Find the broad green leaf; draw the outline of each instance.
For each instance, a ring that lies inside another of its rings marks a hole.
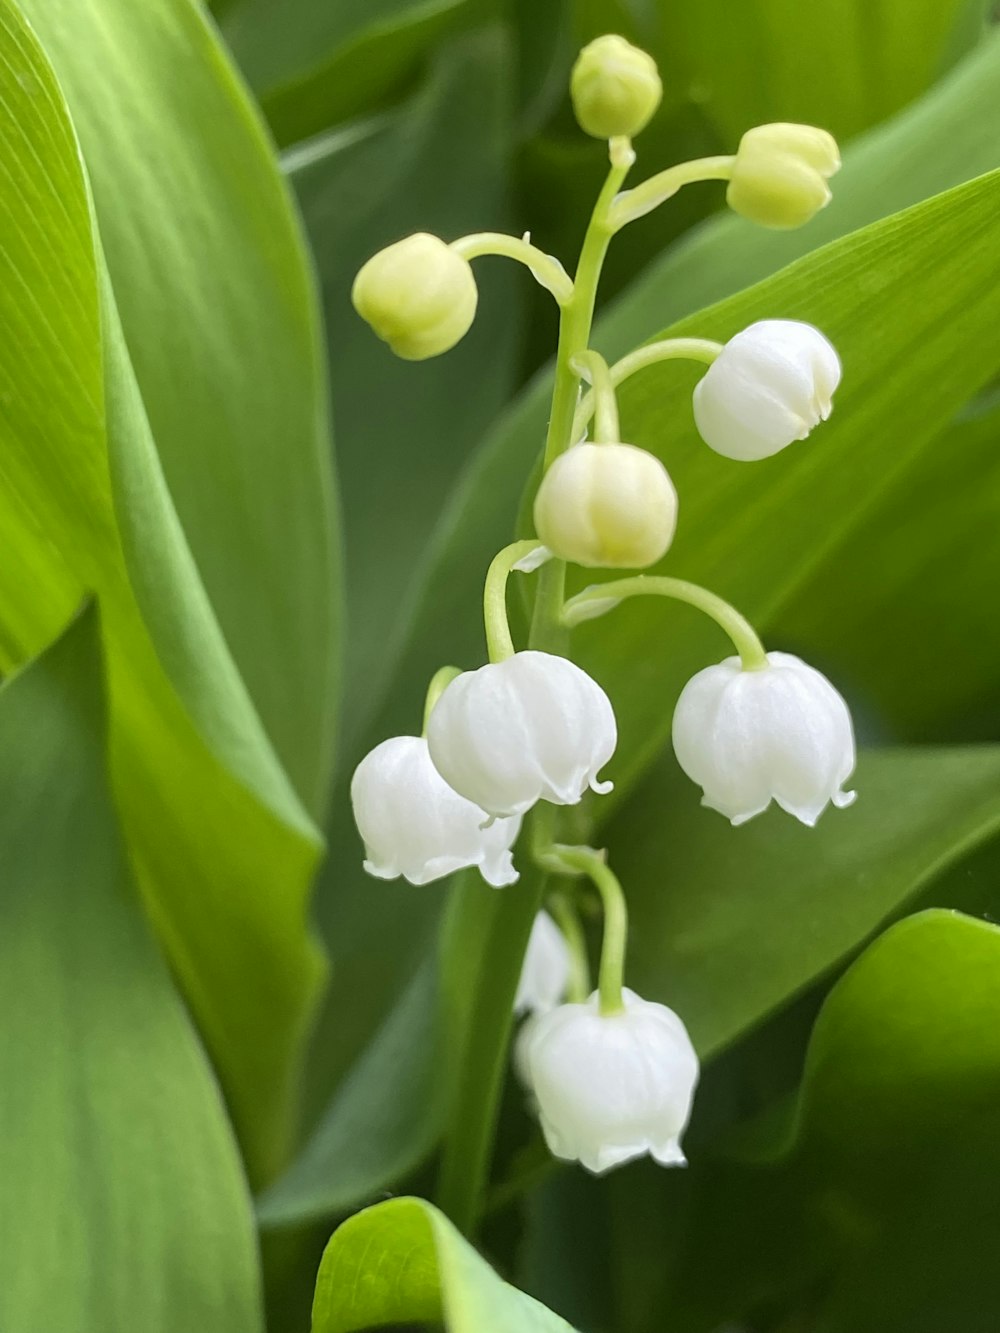
[[[311,1333],[349,1333],[386,1324],[442,1322],[449,1333],[572,1333],[570,1325],[529,1296],[504,1282],[437,1209],[417,1198],[398,1198],[366,1210],[342,1225],[328,1244],[318,1275]]]
[[[227,643],[281,760],[314,817],[324,809],[333,741],[337,592],[334,571],[326,391],[316,304],[299,231],[262,128],[199,13],[187,0],[149,0],[138,17],[130,0],[23,0],[23,7],[56,70],[81,144],[94,195],[101,237],[129,353],[170,494]],[[156,576],[143,567],[143,532],[125,550],[140,586]],[[157,638],[156,617],[165,614],[151,589],[142,606]]]
[[[434,956],[425,961],[376,1036],[339,1087],[316,1129],[290,1168],[258,1201],[257,1216],[263,1227],[274,1228],[343,1213],[405,1177],[432,1150],[443,1123],[445,1081],[440,1044],[439,997]]]
[[[216,1083],[142,913],[116,822],[106,767],[106,721],[97,614],[87,610],[58,642],[0,689],[0,1007],[0,1324],[6,1333],[95,1333],[175,1333],[179,1328],[248,1333],[263,1329],[255,1239],[247,1184]]]
[[[828,0],[820,6],[802,5],[796,0],[746,0],[735,7],[726,0],[702,0],[698,5],[660,4],[660,31],[654,50],[666,52],[670,65],[681,72],[702,108],[734,142],[750,126],[773,121],[794,121],[819,125],[844,138],[881,121],[921,93],[939,74],[946,57],[956,54],[957,28],[969,39],[968,11],[978,11],[980,31],[985,21],[985,5],[967,0],[910,0],[903,6],[895,0]]]
[[[949,1326],[985,1333],[993,1327],[1000,1291],[1000,1274],[993,1260],[1000,1237],[1000,1207],[995,1186],[1000,1164],[996,1133],[996,1108],[1000,1092],[1000,930],[992,923],[934,910],[903,921],[875,942],[835,988],[816,1023],[806,1067],[799,1123],[799,1149],[826,1187],[815,1204],[838,1231],[845,1256],[826,1309],[816,1325],[824,1333],[931,1332]]]
[[[631,917],[629,975],[639,993],[667,1002],[682,1014],[703,1057],[716,1053],[843,959],[943,871],[1000,831],[1000,747],[863,750],[855,780],[858,801],[846,811],[829,811],[814,830],[775,810],[735,830],[717,813],[698,808],[696,791],[671,761],[658,764],[602,833],[627,891]]]
[[[1000,931],[991,923],[932,909],[897,923],[870,945],[827,995],[810,1040],[795,1132],[781,1154],[738,1162],[693,1153],[688,1173],[640,1171],[611,1180],[632,1272],[638,1263],[646,1297],[622,1325],[630,1333],[658,1333],[666,1311],[676,1333],[712,1333],[731,1320],[754,1327],[776,1317],[827,1333],[934,1333],[950,1327],[990,1333],[1000,1293],[994,1256],[1000,1240],[995,1112],[1000,1087],[1000,1046],[995,1015],[1000,993]]]
[[[322,968],[305,923],[305,899],[319,841],[266,737],[211,609],[165,484],[104,272],[74,131],[57,82],[34,36],[8,1],[0,5],[0,163],[5,173],[7,209],[0,233],[0,317],[9,351],[0,368],[4,414],[0,474],[6,554],[0,572],[0,650],[5,671],[39,652],[89,589],[100,594],[108,654],[112,765],[129,847],[151,914],[214,1058],[255,1177],[274,1172],[289,1138],[299,1047]],[[128,26],[132,42],[179,31],[153,23],[149,7]],[[157,612],[146,628],[129,575],[144,606]],[[195,42],[189,53],[192,71],[204,57]]]
[[[925,99],[847,152],[831,205],[805,229],[778,235],[727,216],[706,225],[666,253],[597,324],[594,342],[607,356],[616,358],[656,334],[663,326],[767,276],[816,247],[1000,164],[1000,152],[992,127],[1000,113],[1000,33],[996,33]],[[544,432],[551,385],[548,375],[540,375],[496,426],[453,489],[422,572],[422,593],[410,615],[407,635],[402,637],[393,689],[375,736],[389,734],[401,725],[398,703],[411,710],[420,679],[443,659],[471,663],[482,650],[481,631],[467,611],[480,597],[482,579],[493,553],[510,538],[525,479],[537,458]]]
[[[997,698],[1000,627],[993,604],[1000,581],[1000,552],[996,540],[1000,514],[1000,409],[987,405],[964,414],[936,438],[900,485],[877,506],[834,559],[828,562],[781,617],[781,632],[805,657],[818,652],[831,676],[864,683],[864,703],[892,731],[907,738],[975,737],[980,717],[991,714]]]
[[[232,0],[221,16],[222,31],[258,97],[279,142],[285,145],[312,136],[347,118],[375,108],[397,89],[442,32],[469,8],[468,0],[340,0],[339,4],[317,3],[313,0]]]
[[[666,459],[682,502],[678,537],[665,562],[670,571],[711,587],[741,607],[766,635],[779,625],[782,607],[803,591],[813,573],[837,558],[874,502],[904,483],[915,461],[965,402],[997,371],[1000,361],[989,333],[1000,317],[1000,172],[994,172],[825,247],[776,276],[669,330],[724,340],[758,318],[802,318],[823,330],[841,353],[844,371],[834,416],[807,444],[751,466],[728,463],[703,445],[694,428],[688,396],[697,377],[687,368],[663,367],[630,380],[620,395],[625,437]],[[613,612],[614,623],[595,621],[576,632],[578,659],[610,693],[619,723],[619,749],[609,771],[619,779],[616,800],[669,736],[673,700],[681,683],[697,668],[722,655],[718,631],[683,613],[643,601]],[[873,597],[870,577],[854,595]]]
[[[358,268],[379,248],[412,231],[430,231],[450,239],[472,231],[494,229],[508,215],[510,131],[509,79],[512,53],[502,31],[492,28],[455,40],[441,49],[425,87],[395,113],[324,137],[286,155],[285,167],[299,200],[316,256],[330,345],[330,371],[336,411],[348,585],[347,695],[344,710],[345,744],[353,740],[373,687],[384,674],[384,660],[417,565],[434,524],[441,495],[514,389],[521,297],[532,279],[504,261],[486,259],[475,263],[483,318],[451,355],[415,364],[397,359],[352,310],[349,291]]]

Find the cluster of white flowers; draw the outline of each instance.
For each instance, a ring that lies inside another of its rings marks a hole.
[[[616,750],[617,728],[611,701],[598,683],[566,657],[534,650],[514,651],[504,608],[504,583],[488,603],[489,663],[455,676],[430,698],[424,735],[386,739],[359,763],[350,791],[371,875],[423,884],[471,867],[496,888],[518,880],[512,853],[523,819],[539,801],[569,807],[612,786],[600,776]],[[705,443],[727,459],[764,460],[806,436],[829,415],[842,370],[835,349],[817,329],[792,319],[754,322],[724,344],[669,340],[610,367],[586,349],[569,366],[590,381],[593,393],[577,414],[585,429],[591,400],[595,439],[562,444],[544,473],[533,509],[543,555],[587,567],[645,569],[659,561],[670,548],[677,520],[677,491],[660,459],[620,439],[614,384],[653,360],[687,354],[710,364],[693,393],[694,422]],[[579,980],[569,1003],[575,959],[559,925],[543,911],[535,919],[513,1008],[524,1020],[515,1060],[552,1152],[598,1173],[645,1153],[664,1165],[684,1163],[681,1144],[698,1078],[698,1060],[681,1018],[664,1005],[645,1000],[621,985],[625,912],[620,888],[598,852],[554,845],[536,852],[540,865],[558,874],[589,873],[621,927],[611,948],[606,927],[600,989],[589,997]],[[673,717],[673,744],[678,763],[703,792],[703,804],[740,825],[774,803],[811,827],[828,805],[845,806],[854,798],[844,787],[856,764],[853,731],[847,704],[825,677],[793,655],[764,651],[749,625],[711,594],[669,578],[639,577],[599,586],[583,611],[564,604],[564,624],[609,610],[623,597],[649,591],[696,602],[728,629],[740,654],[697,673],[680,695]],[[522,240],[485,233],[448,245],[428,235],[414,236],[373,257],[360,273],[353,294],[358,309],[401,356],[417,359],[445,351],[464,335],[476,311],[476,288],[468,258],[492,251],[522,260],[562,305],[574,286],[559,263]],[[826,203],[839,157],[831,137],[810,127],[777,125],[746,134],[729,168],[731,207],[765,226],[798,226]],[[629,159],[628,140],[655,112],[661,90],[653,61],[619,38],[602,38],[585,49],[573,73],[573,100],[582,126],[612,140],[612,163]],[[703,179],[686,167],[669,170],[613,201],[625,222],[655,206],[688,179]],[[489,605],[503,625],[491,638]]]

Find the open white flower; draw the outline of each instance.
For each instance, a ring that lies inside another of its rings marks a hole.
[[[822,333],[809,324],[787,320],[765,320],[753,324],[729,340],[694,390],[693,403],[696,426],[704,441],[724,457],[744,461],[758,460],[776,453],[794,441],[805,439],[819,422],[828,418],[832,410],[832,397],[841,379],[841,365],[835,349]]]
[[[821,673],[790,654],[775,652],[767,654],[768,667],[744,671],[737,656],[695,674],[682,691],[673,720],[673,743],[678,762],[689,777],[704,789],[703,804],[727,816],[733,824],[741,824],[766,809],[772,799],[806,825],[813,826],[829,802],[841,808],[853,802],[856,793],[841,790],[855,768],[856,756],[852,721],[845,700]]]
[[[576,804],[588,788],[605,793],[612,784],[598,782],[597,775],[613,754],[618,736],[613,710],[605,691],[578,666],[564,658],[537,651],[525,651],[457,677],[446,687],[427,724],[430,755],[444,779],[459,793],[496,817],[523,814],[542,798],[560,806]]]
[[[514,1014],[543,1013],[556,1007],[563,999],[569,984],[571,969],[570,951],[564,935],[556,923],[548,913],[541,909],[535,917],[523,963],[514,1005]]]
[[[602,1016],[596,992],[585,1003],[564,1005],[534,1019],[519,1059],[527,1068],[529,1086],[536,1100],[546,1142],[555,1157],[577,1161],[596,1174],[648,1153],[663,1166],[686,1164],[679,1140],[686,1126],[699,1073],[699,1062],[682,1020],[668,1007],[644,1000],[625,988],[623,1013]]]
[[[415,885],[427,883],[467,867],[478,867],[485,881],[498,888],[518,880],[510,850],[520,831],[520,817],[498,819],[488,825],[485,812],[449,787],[431,761],[425,739],[403,735],[382,742],[361,761],[352,777],[351,796],[355,819],[366,848],[365,870],[376,877],[389,880],[402,876]]]

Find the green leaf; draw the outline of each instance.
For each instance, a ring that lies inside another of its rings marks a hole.
[[[276,138],[285,145],[313,136],[348,117],[372,110],[393,93],[446,28],[469,7],[467,0],[343,0],[337,5],[303,0],[275,4],[270,0],[233,0],[221,17],[222,31],[263,107]]]
[[[996,372],[1000,360],[988,332],[1000,318],[1000,173],[995,172],[835,242],[770,279],[670,329],[667,335],[691,333],[724,340],[758,318],[801,318],[821,328],[839,350],[845,368],[834,417],[805,445],[748,467],[725,462],[703,444],[694,429],[688,396],[697,377],[687,368],[662,367],[629,380],[620,396],[625,437],[665,458],[681,498],[680,532],[666,562],[671,571],[713,588],[740,607],[767,636],[780,624],[782,607],[801,594],[813,573],[838,558],[878,497],[888,497],[961,406]],[[610,692],[619,723],[619,750],[608,772],[619,781],[614,803],[668,738],[676,689],[695,669],[723,655],[718,632],[678,610],[645,604],[613,611],[614,623],[593,621],[576,632],[577,659]],[[641,681],[634,674],[637,660],[650,665]],[[870,578],[855,594],[871,598]]]
[[[342,1225],[330,1241],[320,1267],[313,1310],[312,1333],[349,1333],[385,1324],[441,1321],[449,1333],[572,1333],[571,1326],[529,1296],[504,1282],[434,1207],[416,1198],[399,1198],[365,1210]]]
[[[340,1086],[311,1137],[288,1171],[258,1201],[257,1216],[263,1227],[275,1228],[318,1218],[334,1216],[371,1199],[387,1186],[398,1182],[430,1153],[441,1131],[445,1109],[436,960],[431,956],[424,963],[371,1043]]]
[[[167,484],[223,634],[272,742],[303,800],[314,816],[324,810],[333,742],[336,608],[326,391],[316,303],[299,230],[262,128],[202,18],[186,0],[150,0],[138,17],[130,0],[23,0],[22,5],[56,71],[81,143],[94,196],[98,225],[129,354]],[[139,584],[147,583],[142,532],[125,549]],[[148,619],[164,614],[153,591],[143,602]]]
[[[485,259],[475,264],[483,318],[451,354],[415,365],[395,357],[352,310],[349,291],[358,268],[381,246],[419,229],[452,238],[472,231],[497,228],[508,213],[511,49],[503,31],[491,27],[449,43],[440,50],[426,85],[396,112],[320,139],[286,155],[285,167],[300,203],[317,258],[330,345],[330,373],[337,409],[339,474],[343,499],[346,557],[351,573],[348,594],[347,694],[344,710],[345,745],[351,744],[383,672],[387,649],[437,514],[440,496],[515,387],[521,299],[532,279],[505,261]]]
[[[666,759],[654,769],[604,831],[613,862],[627,890],[631,917],[629,975],[638,992],[669,1003],[683,1015],[702,1056],[713,1055],[840,961],[946,869],[1000,830],[1000,746],[862,751],[855,780],[858,802],[846,811],[828,812],[815,829],[807,829],[776,809],[735,830],[716,813],[699,808],[690,782]]]
[[[968,11],[978,12],[980,32],[985,23],[984,5],[966,0],[911,0],[903,7],[894,0],[829,0],[820,7],[803,6],[794,0],[750,0],[734,8],[724,0],[702,0],[702,4],[669,6],[663,14],[659,39],[654,49],[665,51],[669,65],[681,71],[704,111],[733,142],[750,126],[775,121],[794,121],[821,126],[844,138],[880,121],[920,94],[937,77],[947,56],[955,54],[958,28],[969,39]]]
[[[266,736],[211,608],[164,480],[99,253],[77,142],[61,91],[34,35],[8,1],[0,5],[0,154],[7,180],[7,210],[0,231],[0,315],[11,351],[0,366],[0,391],[5,409],[1,499],[6,554],[0,570],[0,663],[6,671],[39,652],[89,589],[99,593],[107,643],[112,767],[129,849],[155,925],[215,1060],[255,1177],[273,1173],[287,1147],[301,1043],[322,967],[305,925],[305,897],[320,844]],[[212,73],[199,20],[186,6],[176,10],[177,24],[152,22],[159,10],[133,11],[127,29],[132,46],[169,38],[187,53],[189,82]],[[92,23],[80,36],[80,45],[116,29]],[[131,579],[151,620],[143,621]]]
[[[210,1328],[221,1333],[263,1330],[255,1240],[247,1186],[216,1084],[145,921],[116,824],[106,766],[106,721],[97,615],[90,609],[55,644],[0,689],[0,851],[4,889],[0,945],[0,1171],[0,1324],[7,1333],[94,1333]]]
[[[826,671],[834,678],[864,683],[863,705],[891,734],[908,739],[976,738],[976,723],[993,712],[1000,644],[994,606],[999,566],[990,556],[1000,520],[1000,410],[987,404],[982,411],[975,406],[941,433],[890,495],[878,503],[837,556],[820,569],[796,601],[781,613],[781,632],[805,656],[821,654]]]
[[[929,911],[901,922],[872,945],[832,992],[815,1026],[806,1067],[799,1122],[799,1152],[810,1161],[823,1187],[816,1206],[839,1234],[845,1257],[819,1328],[825,1333],[874,1333],[874,1329],[926,1333],[949,1326],[985,1333],[992,1327],[1000,1294],[1000,1275],[991,1259],[1000,1240],[1000,1211],[995,1186],[1000,1164],[996,1132],[996,1108],[1000,1092],[1000,930],[995,925],[942,911]]]

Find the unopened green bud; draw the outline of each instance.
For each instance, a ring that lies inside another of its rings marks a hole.
[[[534,503],[534,521],[538,537],[557,557],[587,567],[640,569],[656,563],[668,550],[675,532],[678,502],[675,488],[663,464],[648,452],[624,443],[581,443],[558,457],[544,476]]]
[[[579,54],[571,75],[571,97],[577,121],[586,133],[601,139],[635,136],[646,126],[659,106],[662,95],[662,86],[656,63],[652,57],[620,36],[605,35],[589,43]]]
[[[358,313],[400,358],[420,361],[446,352],[461,340],[473,322],[479,295],[470,264],[437,236],[418,232],[376,253],[359,271],[352,287],[352,301]]]
[[[827,181],[841,166],[837,143],[828,132],[811,126],[776,122],[749,130],[740,142],[727,192],[727,202],[735,212],[758,224],[777,229],[791,229],[805,224],[830,201],[831,193]]]

